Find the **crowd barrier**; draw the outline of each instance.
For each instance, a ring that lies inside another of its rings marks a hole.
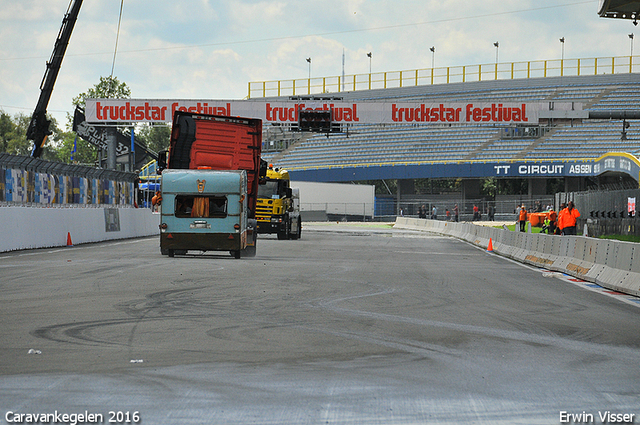
[[[160,221],[159,214],[154,214],[149,208],[117,207],[108,205],[87,207],[70,205],[46,207],[22,204],[0,206],[0,221],[2,228],[0,235],[0,252],[38,248],[45,248],[128,238],[147,236],[159,234],[158,226]]]
[[[461,223],[398,217],[393,227],[427,231],[458,238],[487,249],[491,240],[493,252],[524,263],[567,274],[612,290],[640,297],[640,244],[613,240],[598,239],[580,236],[563,236],[517,232],[491,227],[475,225],[471,223]]]
[[[88,166],[48,161],[28,156],[0,153],[0,202],[23,204],[27,203],[50,206],[74,204],[85,205],[127,205],[134,206],[136,194],[135,184],[138,180],[138,174],[129,172],[102,169]]]

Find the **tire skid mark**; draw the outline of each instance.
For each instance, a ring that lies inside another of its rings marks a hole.
[[[418,355],[422,357],[429,357],[435,353],[459,357],[461,352],[458,350],[445,348],[439,345],[426,343],[425,342],[388,336],[381,336],[377,334],[362,332],[347,332],[332,330],[324,328],[320,328],[297,325],[293,325],[297,328],[315,332],[319,332],[348,339],[357,340],[383,346]]]
[[[31,332],[33,336],[57,342],[85,345],[94,345],[131,346],[133,342],[138,325],[142,323],[174,319],[179,320],[190,320],[204,318],[219,315],[222,308],[214,303],[203,303],[186,294],[194,295],[197,291],[205,287],[191,287],[157,292],[147,295],[145,299],[127,301],[115,305],[116,309],[124,312],[131,317],[123,318],[58,324],[39,328]],[[132,329],[126,343],[107,339],[96,336],[102,328],[131,325]]]
[[[379,313],[341,307],[335,305],[341,302],[356,298],[376,296],[394,292],[390,290],[322,301],[314,303],[315,307],[323,308],[335,313],[349,316],[360,317],[390,322],[409,324],[416,326],[445,329],[453,331],[527,343],[553,346],[565,349],[596,354],[609,355],[616,353],[629,359],[640,359],[640,354],[637,349],[620,346],[614,347],[607,345],[586,341],[578,341],[554,335],[542,335],[524,332],[504,330],[473,325],[469,325],[408,317],[383,313]]]

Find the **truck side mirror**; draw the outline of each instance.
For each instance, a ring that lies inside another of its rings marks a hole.
[[[167,150],[163,150],[158,153],[158,169],[160,172],[166,168],[167,166],[167,156],[168,152]]]
[[[260,164],[259,177],[262,178],[266,178],[267,171],[268,167],[268,165],[266,161],[262,159],[260,159]]]
[[[258,178],[259,176],[259,184],[266,184],[266,178],[268,165],[267,162],[262,159],[260,159],[260,164],[259,173]]]
[[[286,188],[285,191],[286,197],[288,198],[292,198],[292,189],[290,188]]]

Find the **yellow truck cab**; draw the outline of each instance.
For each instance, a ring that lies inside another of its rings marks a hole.
[[[299,190],[290,188],[290,180],[288,171],[282,169],[274,168],[270,165],[266,172],[266,177],[264,183],[259,186],[256,213],[259,234],[265,234],[276,233],[279,239],[299,239],[301,236],[302,224],[299,207]]]

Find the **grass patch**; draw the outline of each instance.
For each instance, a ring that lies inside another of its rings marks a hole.
[[[610,239],[628,242],[640,243],[640,236],[630,235],[604,235],[599,237],[601,239]]]
[[[516,225],[519,231],[519,224],[511,224],[513,225],[508,225],[506,226],[508,230],[512,231],[516,231]],[[541,227],[533,227],[532,225],[531,230],[531,232],[534,233],[540,233],[542,229]],[[501,229],[504,227],[500,226],[495,226],[493,227]]]
[[[627,242],[640,243],[640,236],[630,235],[605,235],[597,237],[600,239],[607,239],[623,241]],[[511,225],[507,225],[508,230],[515,231],[517,225],[519,230],[519,225],[513,224]],[[532,233],[541,233],[541,228],[539,227],[532,227]],[[496,228],[502,229],[502,226],[493,226]]]

